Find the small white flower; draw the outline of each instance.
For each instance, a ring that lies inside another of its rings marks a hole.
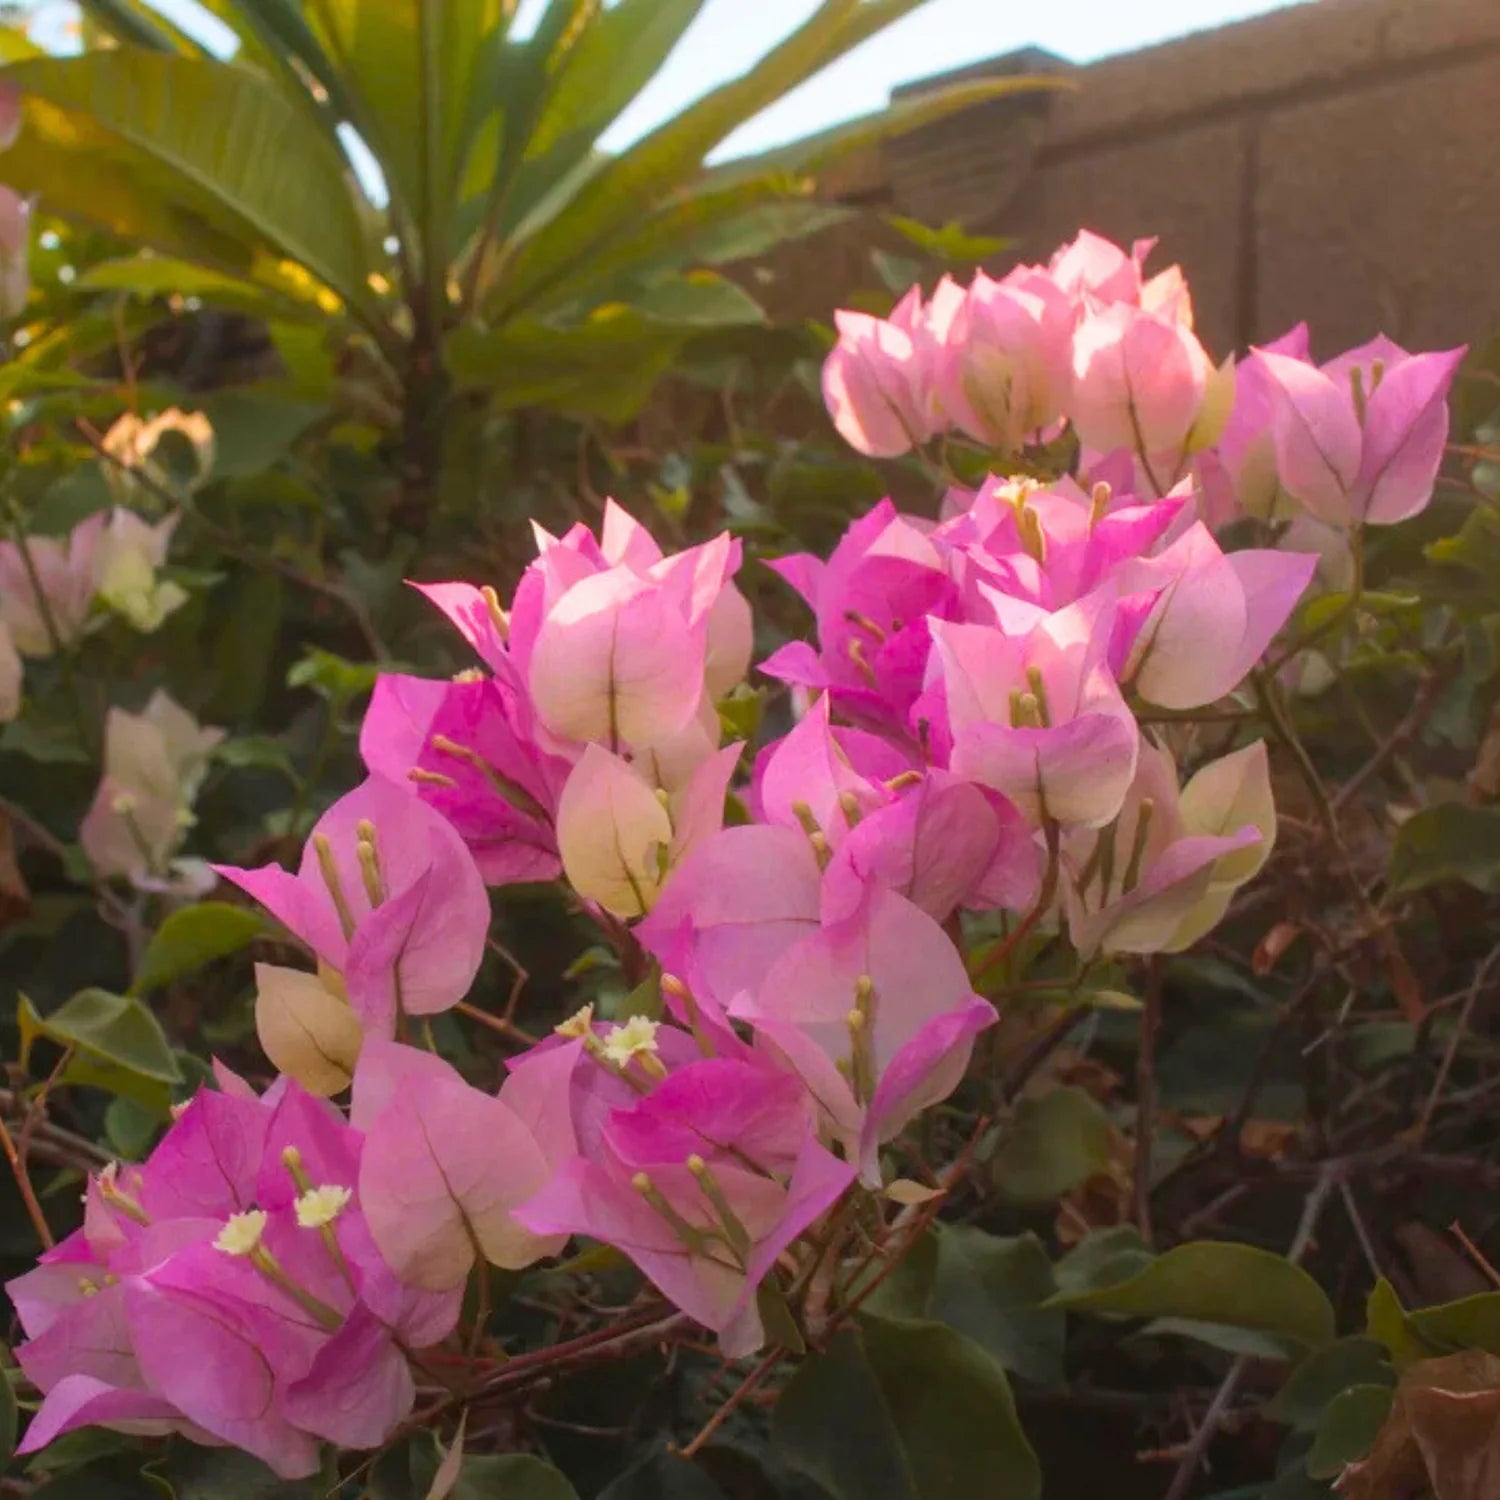
[[[659,1024],[643,1016],[631,1017],[625,1024],[614,1027],[603,1039],[603,1052],[605,1057],[617,1066],[624,1067],[635,1057],[643,1054],[655,1056],[658,1049],[656,1037]]]
[[[295,1212],[298,1224],[303,1228],[320,1228],[335,1221],[348,1205],[352,1196],[350,1189],[339,1185],[326,1185],[309,1189],[300,1195],[295,1203]]]
[[[259,1245],[267,1223],[267,1213],[260,1209],[231,1215],[214,1241],[214,1247],[224,1253],[235,1256],[245,1256],[251,1254]]]

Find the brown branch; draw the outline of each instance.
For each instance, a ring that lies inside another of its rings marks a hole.
[[[1152,1241],[1151,1195],[1152,1191],[1152,1159],[1156,1101],[1156,1056],[1161,1017],[1163,986],[1162,966],[1158,957],[1154,955],[1147,961],[1147,983],[1141,1019],[1137,1075],[1137,1101],[1134,1161],[1134,1210],[1136,1223],[1142,1238],[1149,1245]]]
[[[1465,1034],[1475,1005],[1500,957],[1500,945],[1496,945],[1482,961],[1466,994],[1464,1002],[1415,1130],[1416,1139],[1420,1141],[1425,1137],[1440,1097],[1449,1077],[1458,1049]]]
[[[23,1161],[8,1128],[0,1116],[0,1153],[4,1154],[11,1168],[22,1200],[43,1249],[48,1251],[54,1247],[55,1240],[43,1213]]]
[[[680,1450],[680,1456],[685,1459],[692,1459],[718,1430],[732,1413],[771,1371],[783,1356],[783,1349],[774,1345],[748,1374],[732,1394],[720,1406],[686,1447]]]

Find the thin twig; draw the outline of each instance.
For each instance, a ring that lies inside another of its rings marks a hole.
[[[736,1389],[713,1414],[687,1446],[679,1451],[683,1459],[692,1459],[718,1430],[732,1413],[771,1371],[784,1355],[780,1346],[774,1346],[748,1374]]]
[[[536,1045],[538,1037],[501,1016],[495,1016],[467,1002],[459,1002],[454,1008],[460,1013],[492,1030],[512,1042],[528,1047]]]
[[[1472,1012],[1496,963],[1500,961],[1500,945],[1496,945],[1487,955],[1480,965],[1469,988],[1431,1089],[1416,1128],[1415,1135],[1419,1141],[1425,1137],[1438,1102],[1449,1076],[1460,1044],[1466,1032]]]
[[[1234,1401],[1253,1361],[1250,1355],[1240,1355],[1235,1359],[1187,1447],[1163,1500],[1186,1500],[1212,1441]],[[1341,1163],[1331,1161],[1324,1164],[1316,1182],[1306,1197],[1302,1216],[1286,1258],[1294,1264],[1298,1263],[1309,1248],[1328,1197],[1342,1179]]]
[[[1451,678],[1451,672],[1437,671],[1424,682],[1410,711],[1379,744],[1373,754],[1339,789],[1331,799],[1331,807],[1336,814],[1342,811],[1370,779],[1376,775],[1418,734],[1435,709],[1441,695]]]
[[[23,1171],[27,1165],[36,1127],[42,1120],[48,1097],[76,1052],[76,1044],[70,1042],[62,1050],[56,1063],[30,1102],[23,1118],[20,1134],[17,1143],[17,1153]]]
[[[1493,1285],[1500,1289],[1500,1274],[1493,1265],[1463,1229],[1456,1220],[1450,1227],[1450,1231],[1459,1242],[1472,1262]]]
[[[1154,955],[1147,962],[1146,990],[1141,1018],[1137,1074],[1137,1100],[1134,1160],[1134,1214],[1141,1237],[1149,1245],[1153,1238],[1151,1211],[1153,1137],[1155,1128],[1157,1043],[1161,1019],[1163,980],[1160,959]]]
[[[37,1198],[24,1164],[4,1120],[0,1116],[0,1151],[5,1155],[16,1181],[20,1195],[44,1251],[52,1249],[55,1241]]]
[[[1378,1281],[1384,1274],[1377,1254],[1350,1184],[1346,1179],[1341,1178],[1338,1185],[1345,1208],[1359,1246],[1373,1277]]]

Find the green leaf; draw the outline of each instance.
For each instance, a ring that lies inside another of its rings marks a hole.
[[[1440,1348],[1430,1345],[1414,1328],[1394,1288],[1385,1278],[1380,1277],[1372,1290],[1366,1303],[1366,1331],[1369,1337],[1383,1345],[1388,1350],[1397,1370],[1402,1370],[1410,1364],[1442,1352]]]
[[[449,1500],[545,1500],[578,1500],[575,1489],[560,1471],[539,1458],[524,1454],[505,1454],[490,1456],[469,1456],[465,1461]]]
[[[731,281],[707,271],[663,279],[640,293],[632,303],[603,303],[578,321],[565,324],[527,318],[488,333],[471,323],[458,327],[444,349],[449,371],[460,386],[483,386],[502,409],[543,404],[574,415],[594,415],[618,422],[634,414],[688,339],[699,332],[762,321],[760,307]]]
[[[1452,1302],[1413,1310],[1405,1315],[1410,1329],[1433,1348],[1435,1353],[1454,1352],[1466,1349],[1481,1349],[1500,1356],[1500,1292],[1489,1292],[1469,1296]]]
[[[201,402],[201,409],[208,418],[214,430],[214,479],[261,475],[281,458],[325,412],[322,406],[304,402],[291,401],[250,388],[212,393]]]
[[[447,217],[475,131],[495,87],[494,63],[510,8],[505,0],[322,0],[304,11],[321,50],[336,70],[356,127],[376,156],[392,194],[419,229],[424,251],[435,252],[424,273],[440,279],[446,272]]]
[[[131,993],[144,996],[213,961],[241,950],[268,929],[260,916],[249,909],[220,902],[209,901],[173,911],[151,938],[131,988]]]
[[[1063,1086],[1037,1098],[1021,1099],[990,1163],[994,1182],[1001,1195],[1012,1202],[1029,1203],[1053,1201],[1108,1166],[1110,1157],[1110,1125],[1100,1105],[1083,1089]]]
[[[323,1493],[315,1480],[290,1482],[281,1479],[258,1459],[249,1454],[231,1449],[207,1448],[177,1440],[164,1457],[147,1466],[143,1474],[165,1494],[179,1500],[315,1500]]]
[[[1450,802],[1428,807],[1414,814],[1400,826],[1391,858],[1390,881],[1394,891],[1411,892],[1445,881],[1461,881],[1489,894],[1500,892],[1500,808],[1475,806],[1467,803]]]
[[[82,743],[76,722],[42,720],[33,712],[13,720],[0,729],[0,751],[21,755],[43,764],[62,765],[66,764],[89,765],[92,758],[86,746]]]
[[[1284,1361],[1298,1358],[1304,1347],[1271,1333],[1194,1319],[1167,1317],[1154,1319],[1140,1330],[1139,1337],[1170,1337],[1183,1338],[1236,1355],[1245,1355],[1259,1359]]]
[[[980,1347],[946,1326],[885,1320],[867,1316],[861,1335],[848,1329],[800,1366],[773,1414],[773,1440],[790,1465],[818,1482],[836,1500],[948,1500],[952,1497],[995,1495],[1011,1500],[1038,1500],[1041,1484],[1039,1466],[1020,1426],[1005,1373]]]
[[[1390,1412],[1393,1399],[1392,1386],[1371,1384],[1354,1386],[1340,1393],[1328,1405],[1319,1421],[1313,1445],[1306,1461],[1307,1473],[1315,1479],[1331,1479],[1337,1477],[1346,1465],[1367,1456]]]
[[[1040,1241],[1031,1233],[1010,1237],[994,1236],[971,1226],[936,1224],[866,1304],[868,1310],[886,1318],[940,1322],[972,1339],[1005,1369],[1038,1384],[1055,1388],[1064,1383],[1065,1313],[1042,1306],[1057,1290],[1051,1264]]]
[[[308,687],[340,711],[355,699],[372,690],[379,673],[379,667],[374,663],[353,661],[317,647],[308,647],[301,658],[289,669],[286,680],[289,687]]]
[[[1155,1261],[1155,1257],[1134,1227],[1126,1225],[1091,1231],[1053,1267],[1059,1292],[1074,1295],[1114,1286],[1130,1280]]]
[[[1333,1340],[1335,1327],[1334,1311],[1325,1293],[1307,1272],[1282,1257],[1248,1245],[1224,1242],[1194,1242],[1170,1250],[1130,1278],[1107,1288],[1058,1295],[1048,1304],[1073,1310],[1136,1317],[1177,1317],[1265,1332],[1313,1348]]]
[[[1325,1408],[1338,1394],[1354,1385],[1384,1385],[1393,1388],[1396,1378],[1383,1345],[1371,1338],[1349,1336],[1310,1352],[1289,1374],[1286,1381],[1264,1410],[1267,1417],[1302,1431],[1315,1431]]]
[[[20,997],[17,1019],[21,1037],[21,1065],[27,1065],[31,1048],[39,1036],[76,1051],[63,1076],[63,1081],[97,1087],[134,1099],[164,1116],[172,1086],[183,1081],[178,1062],[156,1019],[139,999],[92,988],[81,990],[46,1017],[39,1015],[27,997]]]
[[[309,127],[305,116],[261,74],[214,60],[124,47],[69,57],[25,60],[5,70],[27,103],[22,139],[6,155],[6,179],[19,190],[41,192],[52,209],[68,217],[144,241],[168,253],[276,288],[301,266],[355,308],[373,308],[367,277],[373,267],[343,161],[333,146]]]
[[[92,21],[120,43],[166,51],[197,50],[176,28],[138,0],[82,0],[82,7]]]
[[[250,735],[222,741],[213,752],[213,759],[232,769],[273,770],[296,775],[288,750],[282,742],[269,735]]]
[[[739,77],[715,89],[619,155],[602,162],[548,219],[517,230],[518,251],[508,261],[499,291],[504,317],[514,315],[565,283],[619,235],[634,230],[642,220],[696,178],[707,153],[737,127],[864,40],[917,7],[921,0],[823,0],[812,16]],[[760,168],[741,175],[760,175]]]
[[[502,221],[502,231],[520,221],[552,185],[585,162],[599,137],[652,79],[703,7],[704,0],[619,0],[610,10],[596,10],[586,24],[576,27],[561,52],[534,63],[547,69],[545,85],[538,90],[539,112],[525,140],[523,159],[508,194],[509,210]]]
[[[598,1500],[725,1500],[724,1494],[712,1480],[691,1462],[670,1453],[658,1452],[618,1477],[600,1493]],[[485,1500],[510,1500],[504,1491],[493,1490],[486,1493]],[[528,1496],[517,1496],[515,1500],[528,1500]],[[472,1500],[481,1500],[477,1494]]]
[[[1004,238],[967,233],[959,222],[951,221],[938,228],[931,227],[909,218],[893,214],[886,216],[887,222],[902,236],[928,254],[956,263],[971,263],[987,259],[1005,248],[1008,242]]]
[[[155,1137],[160,1121],[158,1116],[132,1099],[121,1096],[112,1099],[105,1113],[105,1137],[114,1154],[125,1161],[139,1161],[144,1159]]]

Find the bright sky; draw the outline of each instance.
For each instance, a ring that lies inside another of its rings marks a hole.
[[[1289,0],[1044,0],[929,0],[928,4],[869,41],[736,134],[719,155],[738,154],[769,147],[884,106],[892,86],[1029,46],[1038,46],[1079,63],[1281,8]],[[817,0],[710,0],[662,71],[604,139],[609,147],[629,142],[711,87],[740,72],[817,9]],[[538,0],[524,0],[518,20],[537,8]]]
[[[1032,45],[1081,63],[1280,8],[1297,0],[1042,0],[929,0],[926,5],[872,39],[738,132],[716,155],[734,155],[769,147],[884,106],[895,85]],[[740,73],[815,10],[819,0],[709,0],[660,73],[604,138],[606,147],[626,145],[715,85]],[[149,0],[214,46],[214,33],[227,34],[194,0]],[[55,0],[29,0],[37,14],[39,41],[55,43],[70,7]],[[548,0],[521,0],[516,27],[528,32]]]

